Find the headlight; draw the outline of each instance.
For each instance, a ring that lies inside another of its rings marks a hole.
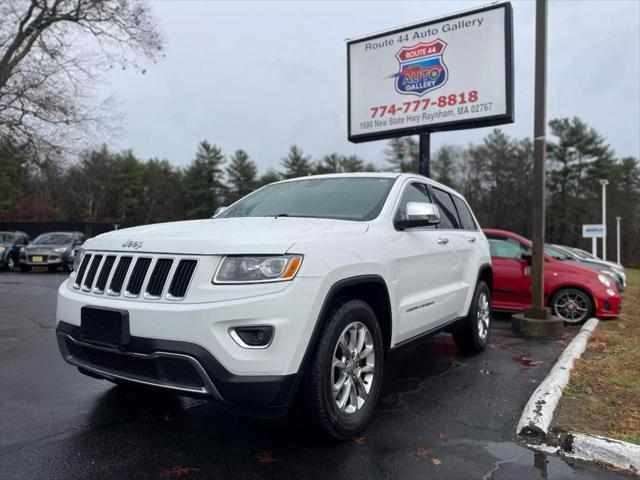
[[[598,277],[599,281],[605,285],[605,286],[609,287],[611,286],[611,282],[607,276],[602,274],[599,274]]]
[[[7,247],[1,246],[0,247],[0,255],[1,255],[5,252],[6,248]]]
[[[75,253],[73,265],[73,271],[77,271],[79,267],[85,252],[85,250],[83,249],[78,249]]]
[[[293,279],[297,273],[302,262],[302,255],[278,255],[276,256],[227,256],[223,258],[214,275],[213,283],[222,284],[256,283],[285,281]]]
[[[68,247],[61,247],[53,250],[54,253],[62,253],[66,252],[67,248]]]

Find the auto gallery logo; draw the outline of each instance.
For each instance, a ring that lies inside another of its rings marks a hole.
[[[132,240],[128,239],[122,243],[122,248],[132,248],[136,250],[142,248],[144,242],[140,241]]]
[[[448,69],[443,60],[443,53],[448,44],[439,38],[431,42],[426,43],[422,42],[410,47],[403,47],[395,55],[399,63],[399,72],[393,75],[395,79],[395,88],[398,93],[421,96],[444,85],[448,78]]]

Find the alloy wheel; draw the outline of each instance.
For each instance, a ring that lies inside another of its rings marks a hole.
[[[590,301],[584,293],[576,290],[572,290],[570,291],[562,292],[555,300],[553,307],[555,315],[559,317],[564,321],[568,323],[579,323],[583,321],[588,314],[590,305]]]
[[[333,353],[331,371],[331,381],[333,397],[339,411],[345,414],[353,414],[364,406],[369,396],[373,383],[375,372],[375,350],[372,336],[367,326],[360,322],[351,322],[343,331],[339,337]]]
[[[14,257],[9,256],[8,262],[7,265],[9,271],[13,271],[15,267],[15,262],[13,258]]]
[[[490,309],[489,300],[487,294],[483,292],[478,298],[477,319],[478,330],[478,334],[481,339],[484,339],[487,335],[489,331],[490,313]]]

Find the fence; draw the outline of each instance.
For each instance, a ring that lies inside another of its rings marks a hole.
[[[116,229],[126,227],[123,225],[118,225],[111,223],[89,222],[42,221],[8,221],[0,220],[0,231],[21,231],[26,233],[33,238],[43,233],[55,231],[79,231],[90,237]]]

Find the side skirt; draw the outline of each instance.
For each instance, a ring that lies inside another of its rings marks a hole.
[[[468,318],[466,317],[457,317],[443,324],[421,333],[415,336],[398,343],[389,349],[389,352],[394,352],[417,343],[427,338],[442,332],[445,331],[451,331],[462,322]]]

